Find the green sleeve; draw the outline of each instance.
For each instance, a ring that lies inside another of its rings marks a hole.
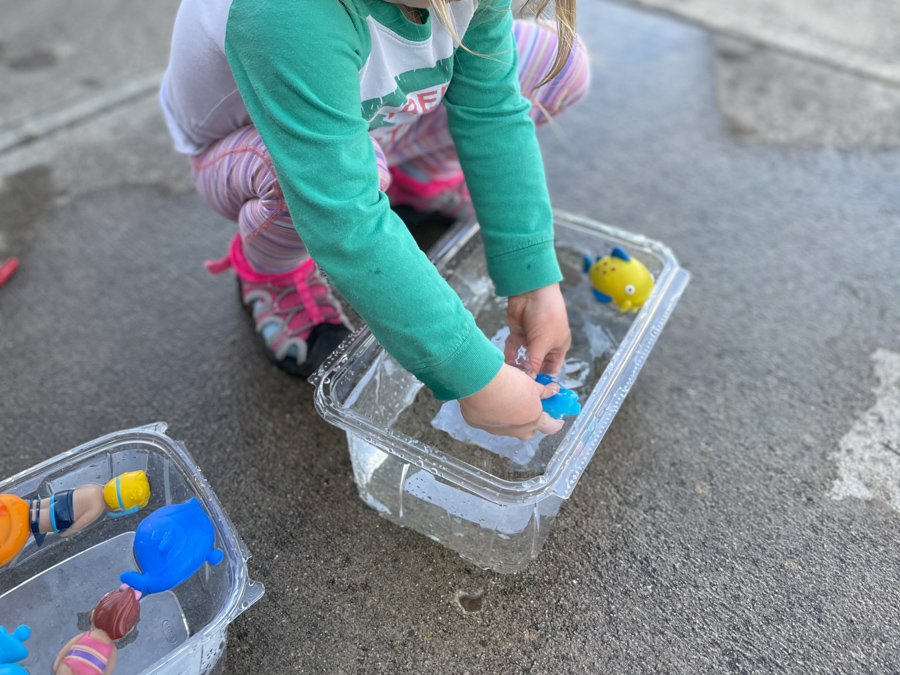
[[[380,190],[375,155],[361,111],[359,72],[370,49],[358,22],[337,0],[280,1],[276,0],[235,0],[231,7],[226,32],[225,51],[245,105],[270,155],[295,226],[317,264],[325,271],[330,281],[361,315],[384,348],[442,399],[460,398],[478,391],[492,379],[503,363],[503,356],[478,329],[472,316],[415,243],[401,220],[390,210],[387,198]]]
[[[461,48],[456,51],[454,74],[445,97],[449,125],[483,233],[489,273],[500,295],[516,295],[560,281],[562,277],[553,245],[553,221],[542,161],[532,121],[529,117],[530,103],[521,95],[517,70],[516,46],[512,30],[513,21],[509,0],[495,0],[477,13],[462,41],[474,54]]]

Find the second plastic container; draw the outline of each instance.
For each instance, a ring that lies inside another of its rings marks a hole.
[[[361,498],[387,519],[426,535],[480,566],[504,573],[520,571],[539,553],[562,502],[569,497],[638,374],[690,278],[667,247],[646,238],[567,214],[556,214],[556,251],[565,277],[562,286],[574,339],[566,374],[577,386],[583,412],[555,435],[531,444],[505,444],[492,449],[454,439],[431,423],[446,412],[420,383],[396,363],[365,328],[350,338],[317,375],[316,406],[325,419],[346,430],[355,478]],[[480,233],[475,225],[458,231],[439,245],[432,259],[487,335],[501,341],[506,305],[495,295],[487,275]],[[655,277],[655,289],[637,314],[624,314],[595,300],[583,269],[584,256],[606,255],[617,245],[644,263]]]
[[[228,625],[263,595],[263,585],[249,578],[246,563],[250,553],[184,445],[167,437],[164,423],[150,426],[114,433],[60,455],[0,483],[0,493],[11,493],[24,498],[43,497],[87,483],[103,484],[125,471],[143,470],[149,478],[152,493],[149,505],[140,512],[121,518],[103,518],[81,532],[66,538],[51,533],[39,549],[31,537],[20,554],[7,566],[0,569],[0,624],[11,630],[20,624],[29,624],[33,633],[25,644],[30,656],[19,664],[31,673],[49,673],[56,655],[69,638],[90,628],[90,611],[105,593],[118,587],[120,573],[137,568],[132,549],[136,525],[154,509],[196,498],[210,517],[216,533],[216,547],[224,551],[224,561],[213,567],[206,562],[196,574],[173,590],[146,596],[141,600],[141,618],[136,630],[121,641],[116,672],[149,675],[207,675],[223,668]]]

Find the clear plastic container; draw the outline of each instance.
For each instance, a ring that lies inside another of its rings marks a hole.
[[[48,497],[54,492],[91,482],[102,484],[125,471],[144,470],[150,480],[152,496],[146,509],[122,518],[102,518],[78,534],[64,538],[50,533],[39,549],[31,537],[16,559],[0,570],[0,624],[11,630],[23,623],[30,626],[33,634],[25,643],[30,656],[19,664],[32,673],[50,673],[57,653],[71,637],[90,628],[90,612],[102,596],[118,587],[121,572],[138,569],[131,549],[136,527],[147,514],[160,507],[197,497],[212,520],[216,533],[216,547],[224,551],[224,559],[217,567],[206,563],[195,575],[172,591],[147,596],[141,600],[141,619],[135,631],[119,642],[117,674],[191,675],[218,672],[223,668],[227,626],[264,594],[263,584],[249,579],[246,562],[251,555],[184,445],[165,436],[165,423],[130,430],[114,433],[60,455],[0,483],[0,493],[11,493],[26,499],[33,496]]]
[[[576,382],[583,413],[567,422],[562,432],[536,442],[488,449],[453,438],[431,424],[442,407],[421,384],[390,357],[365,328],[352,335],[316,374],[316,407],[326,420],[346,430],[355,478],[361,498],[385,518],[429,536],[479,566],[503,573],[519,572],[540,552],[559,507],[570,495],[634,381],[690,278],[667,247],[644,237],[559,212],[555,220],[557,252],[564,275],[563,290],[573,335],[570,375]],[[482,241],[476,224],[454,230],[436,246],[432,259],[488,336],[503,339],[499,331],[505,323],[505,300],[496,297],[486,271]],[[584,256],[608,255],[614,246],[620,246],[646,265],[655,278],[655,288],[638,313],[624,314],[595,300],[583,268]]]

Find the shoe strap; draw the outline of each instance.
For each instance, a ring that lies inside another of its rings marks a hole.
[[[314,326],[324,322],[324,316],[317,298],[313,296],[309,282],[309,278],[314,271],[314,263],[311,258],[291,273],[296,292],[299,296],[306,311],[309,315]],[[327,298],[327,293],[318,297],[322,298]]]
[[[258,272],[252,268],[244,255],[241,236],[237,234],[232,241],[227,255],[219,259],[205,261],[204,266],[211,275],[216,275],[233,268],[239,278],[250,283],[279,285],[279,282],[305,280],[315,265],[312,259],[308,259],[296,269],[288,272],[276,274],[266,274]]]
[[[206,260],[204,263],[205,268],[210,275],[217,275],[222,273],[233,267],[230,256],[227,255],[219,259],[213,260]]]
[[[315,273],[315,263],[310,257],[294,270],[286,273],[270,275],[259,273],[252,268],[244,255],[241,236],[237,234],[232,241],[227,255],[217,260],[209,260],[204,263],[207,271],[214,276],[233,268],[238,276],[245,281],[258,284],[269,284],[277,286],[289,280],[303,303],[301,307],[295,307],[287,319],[288,323],[296,311],[304,311],[308,314],[313,325],[317,325],[334,315],[324,313],[320,302],[326,303],[332,309],[328,292],[316,297],[312,295],[311,284],[323,285],[319,278],[309,279]]]

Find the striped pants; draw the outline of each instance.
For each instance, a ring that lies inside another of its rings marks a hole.
[[[267,275],[291,271],[308,259],[308,254],[293,224],[267,150],[253,125],[235,131],[191,159],[194,181],[199,192],[215,211],[238,223],[246,259],[258,271]],[[517,47],[519,80],[523,94],[532,100],[531,117],[539,126],[583,98],[589,83],[588,59],[581,45],[577,43],[565,67],[552,81],[537,89],[535,87],[549,70],[556,52],[557,36],[550,28],[532,21],[515,21],[514,32]],[[413,123],[411,128],[393,143],[384,147],[373,138],[381,191],[386,191],[392,181],[388,166],[397,166],[406,173],[435,181],[451,181],[460,175],[461,168],[448,127],[445,108],[441,105]]]

